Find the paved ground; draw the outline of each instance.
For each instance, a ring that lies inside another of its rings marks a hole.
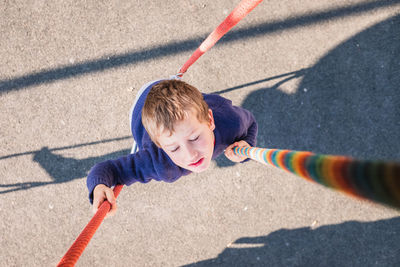
[[[4,1],[0,2],[0,170],[0,266],[55,266],[92,216],[85,186],[85,176],[92,165],[99,161],[128,153],[131,143],[127,113],[138,89],[150,80],[174,74],[200,43],[226,16],[238,1],[75,1]],[[400,160],[400,92],[400,1],[343,1],[286,1],[265,1],[191,68],[184,78],[205,92],[216,92],[253,111],[260,124],[259,146],[305,150],[323,153],[350,155],[361,158]],[[221,157],[206,173],[186,177],[172,184],[152,182],[146,185],[136,184],[121,191],[118,214],[104,222],[79,260],[78,266],[393,266],[400,265],[399,236],[400,219],[398,211],[352,199],[278,170],[252,162],[233,166]]]

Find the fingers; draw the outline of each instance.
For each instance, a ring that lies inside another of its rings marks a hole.
[[[225,156],[230,160],[234,162],[241,162],[243,159],[239,156],[234,154],[233,150],[232,149],[230,150],[225,152]]]
[[[102,190],[103,190],[102,187],[104,185],[99,185],[95,187],[93,194],[93,203],[92,210],[93,208],[93,213],[96,213],[101,204],[104,202],[105,196]]]
[[[93,204],[92,209],[93,213],[96,213],[98,209],[101,204],[100,201],[102,201],[96,198],[93,199]]]
[[[236,147],[250,147],[250,146],[246,141],[240,140],[242,141],[235,142],[227,147],[225,150],[225,156],[230,160],[234,162],[240,162],[246,159],[247,157],[235,154],[233,148]]]
[[[110,216],[114,216],[117,210],[116,198],[115,197],[114,192],[109,188],[111,190],[107,190],[106,193],[106,195],[107,199],[111,205],[111,208],[108,214],[106,215]]]
[[[110,211],[107,214],[107,216],[112,216],[116,214],[117,208],[116,199],[114,193],[112,189],[102,184],[99,184],[99,185],[95,187],[93,194],[93,212],[96,213],[98,209],[103,203],[106,199],[111,205]]]
[[[230,159],[230,161],[232,157],[234,157],[233,147],[234,147],[237,142],[234,143],[230,145],[226,148],[224,153],[226,157]]]
[[[238,142],[238,146],[241,147],[250,147],[250,146],[246,141],[242,140]]]

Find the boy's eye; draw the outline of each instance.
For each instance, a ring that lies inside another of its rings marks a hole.
[[[175,152],[180,148],[178,147],[177,147],[172,150],[169,151],[171,152]]]
[[[194,138],[189,140],[190,141],[194,141],[198,140],[199,136],[198,136]]]

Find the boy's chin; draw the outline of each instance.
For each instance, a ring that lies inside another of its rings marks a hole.
[[[194,173],[200,173],[205,171],[209,168],[210,162],[205,162],[201,165],[203,166],[196,167],[192,167],[188,169]]]
[[[194,173],[200,173],[205,171],[209,168],[199,169],[195,168],[197,169],[194,169],[190,170]]]

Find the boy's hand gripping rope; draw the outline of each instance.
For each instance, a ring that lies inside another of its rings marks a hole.
[[[70,266],[74,266],[93,236],[103,220],[110,209],[112,205],[108,201],[104,201],[99,208],[95,214],[72,245],[60,261],[57,266],[61,266],[65,267]],[[117,199],[119,194],[122,189],[123,185],[116,185],[114,189],[114,194]]]
[[[343,192],[349,195],[362,199],[373,201],[399,209],[400,207],[400,162],[364,161],[342,156],[338,156],[315,154],[310,152],[259,148],[254,147],[242,148],[234,147],[234,154],[245,156],[264,164],[271,165],[297,175],[303,178]]]
[[[214,30],[193,54],[180,70],[176,76],[180,78],[197,59],[208,50],[227,32],[233,27],[263,0],[242,0],[226,19]],[[83,230],[76,240],[71,246],[59,263],[58,266],[74,266],[83,252],[92,237],[111,207],[109,201],[104,201],[96,213],[85,228]],[[118,184],[114,189],[115,196],[117,197],[123,186]]]

